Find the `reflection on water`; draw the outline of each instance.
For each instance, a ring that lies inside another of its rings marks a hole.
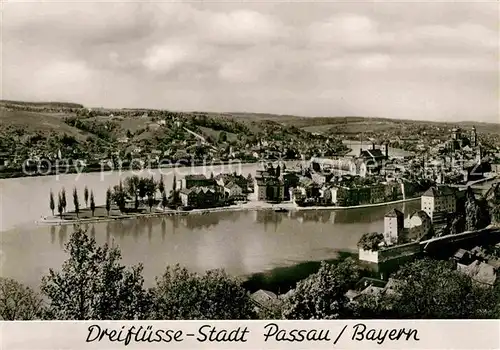
[[[50,238],[51,244],[54,244],[55,242],[55,231],[56,227],[55,226],[51,226],[50,229]]]
[[[127,265],[143,263],[146,284],[153,283],[155,277],[162,273],[167,265],[178,263],[192,270],[200,272],[215,268],[223,268],[233,275],[244,276],[313,261],[337,259],[339,252],[356,253],[358,240],[364,232],[383,230],[383,216],[390,209],[396,207],[408,214],[419,207],[419,201],[410,203],[380,207],[337,211],[317,210],[282,213],[271,211],[256,211],[222,212],[194,215],[130,219],[98,223],[83,227],[101,244],[105,243],[118,245],[122,252],[123,262]],[[33,226],[28,228],[7,231],[2,234],[1,243],[8,257],[1,273],[31,285],[37,285],[42,275],[50,268],[59,268],[66,257],[62,249],[74,227],[70,226],[51,227],[45,226]]]
[[[244,280],[243,287],[251,292],[254,292],[260,289],[268,290],[278,294],[283,294],[295,287],[296,283],[301,280],[318,271],[320,266],[321,261],[308,261],[291,266],[283,267],[278,267],[265,272],[256,273],[249,276]],[[326,262],[332,264],[336,264],[342,261],[348,257],[356,257],[355,254],[343,252],[338,252],[330,259],[325,259]]]
[[[165,240],[166,232],[166,223],[165,218],[162,218],[161,221],[161,228],[162,242],[166,241]]]
[[[67,238],[67,234],[68,226],[66,225],[61,225],[59,229],[59,247],[62,249]]]

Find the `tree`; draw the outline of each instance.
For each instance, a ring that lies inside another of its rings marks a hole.
[[[434,260],[425,258],[403,266],[393,277],[400,281],[397,291],[399,296],[395,301],[393,308],[400,318],[434,319],[465,318],[478,318],[487,305],[483,305],[483,292],[481,287],[475,285],[470,277],[455,270],[451,262]]]
[[[148,186],[147,184],[147,180],[149,179],[144,178],[140,178],[137,189],[138,189],[138,195],[141,200],[147,195]]]
[[[115,203],[118,207],[121,213],[125,211],[127,195],[125,191],[121,179],[119,183],[119,184],[115,186],[112,194],[112,198]]]
[[[453,234],[457,234],[463,232],[465,229],[465,220],[463,216],[464,215],[458,214],[460,215],[456,215],[451,222],[450,232],[448,233]]]
[[[96,205],[95,207],[95,203],[93,191],[91,191],[90,194],[90,207],[92,214],[92,216],[94,216]]]
[[[84,199],[86,207],[88,208],[89,192],[88,188],[89,187],[85,186],[84,191]]]
[[[149,199],[150,196],[154,201],[155,192],[156,192],[157,185],[152,175],[149,179],[145,179],[146,181],[146,193]]]
[[[491,218],[492,222],[497,224],[500,223],[500,204],[492,204],[490,208]]]
[[[134,201],[134,208],[136,211],[139,207],[139,200],[136,194]]]
[[[348,299],[344,295],[352,284],[360,278],[359,270],[352,259],[348,259],[346,262],[340,263],[336,266],[322,262],[318,272],[297,283],[295,290],[291,295],[284,300],[283,311],[283,317],[286,319],[336,319],[341,318],[348,314]]]
[[[142,265],[137,265],[128,269],[120,264],[121,253],[118,248],[105,245],[101,247],[97,245],[95,240],[79,229],[73,233],[65,247],[65,252],[69,254],[69,258],[64,262],[61,271],[49,270],[49,274],[43,277],[42,281],[41,290],[49,298],[47,315],[52,318],[60,320],[116,320],[125,319],[130,320],[147,318],[150,302],[148,294],[143,287]]]
[[[78,195],[76,187],[74,187],[73,192],[73,200],[75,212],[77,216],[77,219],[79,216],[79,202]]]
[[[110,188],[109,187],[106,193],[106,209],[108,217],[110,215],[111,205],[112,197],[112,193]]]
[[[152,290],[153,300],[152,319],[184,320],[199,319],[214,319],[218,320],[237,319],[251,319],[255,317],[251,300],[247,291],[242,288],[239,281],[229,276],[222,270],[211,270],[202,275],[190,272],[176,264],[174,267],[168,267],[161,278],[157,278],[156,285]]]
[[[476,202],[478,206],[479,210],[478,217],[478,229],[481,229],[487,226],[492,222],[491,215],[488,203],[486,199],[487,198],[481,197]]]
[[[466,192],[465,213],[466,221],[466,225],[465,229],[468,231],[473,231],[476,229],[478,212],[478,208],[476,205],[474,195],[471,188],[467,186]]]
[[[175,174],[173,178],[172,193],[172,203],[175,205],[179,204],[180,200],[179,196],[179,192],[177,190],[177,183]]]
[[[54,198],[52,190],[51,189],[49,196],[49,206],[51,210],[52,214],[52,216],[54,216],[54,212],[55,206]]]
[[[223,143],[227,141],[227,133],[225,131],[221,131],[223,132],[220,132],[218,140],[221,143]]]
[[[251,174],[249,173],[247,177],[247,181],[249,185],[253,185],[253,178]]]
[[[476,199],[472,190],[469,186],[466,191],[466,201],[465,205],[466,221],[466,231],[472,231],[484,228],[485,227],[490,224],[491,220],[486,200],[484,198]]]
[[[158,183],[158,189],[160,193],[162,193],[166,190],[165,189],[163,178],[163,174],[161,174],[160,179]]]
[[[139,192],[140,178],[136,175],[133,176],[125,178],[125,188],[127,193],[133,198],[136,204],[135,209],[138,209],[138,202],[139,204],[138,198]]]
[[[64,208],[63,210],[62,199],[60,192],[58,195],[58,211],[60,218],[61,219],[62,219],[62,215]]]
[[[395,298],[394,296],[389,294],[379,295],[372,295],[368,294],[366,295],[360,295],[354,302],[349,304],[351,312],[351,317],[359,319],[390,319],[399,318],[393,306]]]
[[[0,320],[8,321],[19,320],[29,320],[40,319],[42,311],[42,301],[38,294],[36,293],[30,288],[10,278],[0,277]]]
[[[150,210],[151,213],[152,209],[152,208],[155,202],[153,196],[148,196],[148,206]]]
[[[359,247],[365,250],[369,250],[376,251],[379,249],[379,245],[384,239],[384,235],[380,233],[374,232],[369,232],[371,233],[367,233],[363,234],[358,243],[358,247]]]
[[[66,210],[67,203],[66,198],[66,191],[64,187],[63,186],[61,193],[61,202],[64,213]]]
[[[166,207],[167,207],[168,203],[167,197],[165,191],[163,191],[162,194],[162,198],[161,205],[162,205],[164,212]]]

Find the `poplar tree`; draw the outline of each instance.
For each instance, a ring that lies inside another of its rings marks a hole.
[[[108,217],[110,215],[112,195],[111,190],[109,187],[106,193],[106,209]]]
[[[73,192],[73,200],[75,212],[77,216],[77,219],[79,216],[79,202],[78,195],[76,187],[74,187]]]
[[[161,204],[163,208],[164,212],[165,210],[165,209],[168,204],[167,197],[165,191],[163,191],[162,194],[162,200]]]
[[[84,191],[84,199],[86,207],[88,208],[89,192],[88,188],[89,187],[85,186]]]
[[[66,191],[64,187],[63,186],[61,193],[61,201],[62,207],[64,212],[66,212],[67,201],[66,200]]]
[[[166,190],[165,189],[163,178],[163,173],[160,177],[159,183],[158,184],[158,188],[160,192],[161,193],[162,193]]]
[[[62,219],[63,208],[62,201],[62,197],[60,193],[59,192],[58,199],[58,212],[61,219]]]
[[[52,214],[52,216],[54,216],[54,212],[55,206],[54,198],[52,190],[50,191],[49,206],[50,207]]]
[[[95,210],[95,204],[93,191],[91,191],[90,194],[90,207],[92,214],[92,216],[94,216]]]

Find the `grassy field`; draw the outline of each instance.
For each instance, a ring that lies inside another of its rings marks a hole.
[[[29,133],[38,131],[43,133],[46,132],[50,132],[65,133],[76,138],[78,140],[84,140],[87,138],[88,134],[74,127],[67,125],[62,118],[68,115],[58,113],[56,114],[50,114],[34,112],[30,112],[15,110],[9,110],[4,108],[0,108],[0,122],[3,127],[15,127],[20,128]]]
[[[205,137],[208,136],[209,136],[214,140],[216,141],[219,140],[220,133],[223,131],[214,130],[206,127],[199,127]],[[233,141],[237,139],[237,135],[233,133],[227,132],[226,133],[228,142],[229,141]]]

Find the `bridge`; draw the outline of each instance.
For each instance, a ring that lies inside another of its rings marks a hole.
[[[492,191],[494,190],[494,185],[500,183],[500,177],[497,176],[485,178],[478,180],[469,182],[464,185],[447,185],[456,188],[460,190],[465,190],[469,186],[473,190],[474,194],[486,196]]]

